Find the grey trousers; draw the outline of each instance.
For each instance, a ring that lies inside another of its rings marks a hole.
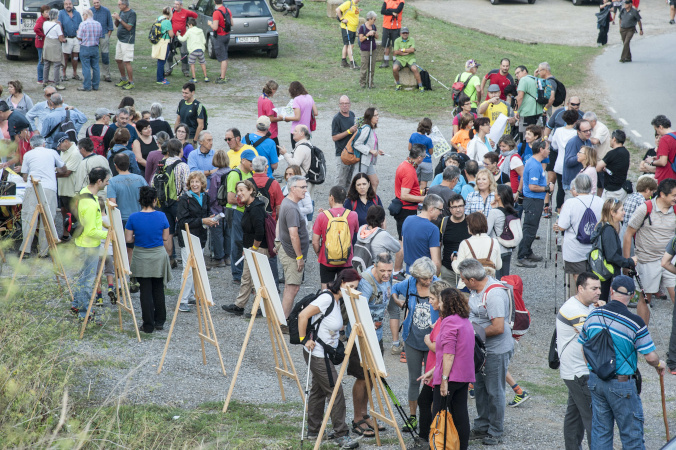
[[[26,188],[23,200],[22,208],[21,212],[22,230],[24,242],[21,246],[26,245],[26,253],[30,253],[34,235],[34,231],[29,233],[30,222],[38,204],[37,196],[31,183]],[[38,218],[37,225],[39,228],[39,255],[46,256],[49,250],[44,227],[48,224],[44,224]],[[57,193],[49,189],[43,189],[45,194],[49,210],[48,215],[49,213],[55,221],[57,206]],[[58,240],[58,235],[54,237]]]
[[[447,268],[443,265],[441,268],[441,278],[444,282],[445,281],[455,288],[457,286],[460,279],[458,275],[452,270]]]
[[[420,387],[421,383],[416,380],[423,374],[428,352],[415,349],[405,343],[405,348],[407,364],[409,385],[408,383],[408,401],[417,401],[420,391]],[[410,411],[410,414],[416,414],[416,411]]]
[[[474,429],[481,431],[485,431],[493,437],[498,437],[502,436],[504,430],[505,400],[505,377],[513,351],[500,354],[491,353],[486,355],[485,374],[477,373],[475,385],[476,404],[478,416],[474,421]]]
[[[310,370],[312,374],[312,384],[308,399],[308,433],[318,434],[320,430],[325,412],[325,405],[331,397],[334,388],[330,386],[328,375],[324,358],[319,358],[313,356],[310,361]],[[346,415],[346,405],[342,385],[338,390],[330,415],[331,421],[336,437],[341,437],[349,434],[349,429],[345,421]],[[329,363],[333,381],[336,382],[338,377],[335,367],[332,363]],[[303,351],[304,358],[308,363],[308,355],[306,351]],[[346,360],[343,364],[347,364]]]
[[[568,389],[568,398],[563,430],[564,434],[565,450],[581,450],[585,432],[587,433],[587,440],[589,448],[591,448],[592,408],[592,401],[590,392],[587,383],[589,376],[587,375],[580,377],[576,376],[574,380],[563,380]]]
[[[335,185],[338,186],[342,186],[348,189],[350,185],[351,181],[353,177],[356,172],[355,168],[358,168],[358,164],[348,166],[342,163],[340,156],[335,157],[336,172]]]

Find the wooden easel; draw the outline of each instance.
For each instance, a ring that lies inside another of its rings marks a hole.
[[[115,233],[114,222],[110,216],[110,225],[104,247],[104,253],[101,258],[100,265],[88,306],[87,312],[81,329],[80,338],[82,339],[88,322],[95,297],[101,281],[102,275],[104,269],[108,246],[112,244],[116,294],[117,298],[118,312],[120,331],[123,331],[122,310],[128,312],[132,317],[138,342],[141,342],[141,340],[129,289],[126,277],[129,273],[125,271],[121,253],[127,247],[119,242]],[[109,211],[112,211],[113,207],[111,203],[107,201]]]
[[[60,295],[63,295],[63,288],[61,284],[62,277],[67,287],[72,301],[74,302],[74,296],[64,267],[58,253],[57,245],[60,241],[57,237],[53,235],[49,223],[49,219],[45,208],[42,203],[37,191],[40,182],[31,176],[31,180],[37,201],[36,208],[32,216],[26,236],[34,235],[36,230],[38,218],[40,219],[47,239],[49,251],[54,265],[56,279],[59,286]],[[9,299],[18,272],[18,268],[22,261],[27,248],[29,239],[25,239],[22,248],[18,263],[6,294],[5,300]]]
[[[182,286],[178,297],[174,314],[166,342],[157,373],[161,373],[176,320],[179,314],[180,299],[182,298],[186,285],[188,272],[192,271],[199,328],[198,336],[200,337],[203,360],[203,364],[207,365],[205,347],[205,341],[215,346],[218,354],[223,375],[226,375],[223,361],[210,312],[207,298],[195,255],[195,250],[192,245],[191,236],[187,223],[185,229],[188,238],[184,244],[189,246],[190,252],[189,258],[185,263]],[[197,251],[203,251],[200,247]]]
[[[261,287],[256,294],[251,313],[251,317],[234,373],[233,377],[222,412],[226,414],[238,375],[250,337],[256,316],[263,302],[265,309],[267,322],[275,363],[275,369],[277,374],[282,400],[286,401],[282,379],[282,375],[293,379],[297,384],[302,401],[304,402],[304,394],[287,345],[280,328],[280,323],[268,294],[267,288],[262,285],[263,277],[257,259],[253,258],[255,269],[261,282]],[[282,363],[283,369],[280,365],[280,358]]]
[[[399,441],[402,450],[407,450],[402,435],[397,424],[391,404],[381,379],[385,374],[378,371],[372,351],[368,343],[356,306],[356,302],[361,293],[348,287],[349,296],[356,322],[353,326],[345,351],[346,358],[348,358],[354,346],[356,340],[358,339],[361,352],[361,365],[364,371],[369,403],[369,413],[373,419],[377,447],[381,445],[378,427],[379,420],[393,427],[397,434]],[[338,391],[341,387],[341,383],[348,365],[347,361],[344,361],[335,383],[335,387],[327,408],[314,449],[319,449]],[[379,410],[375,411],[371,389],[372,384],[375,388],[375,392],[378,404]],[[384,408],[383,401],[388,410]]]

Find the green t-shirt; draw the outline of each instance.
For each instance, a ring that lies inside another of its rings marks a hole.
[[[394,45],[394,51],[406,49],[413,48],[415,47],[415,43],[414,38],[410,37],[404,42],[402,38],[400,37],[395,40]],[[396,57],[399,62],[405,67],[407,65],[411,65],[415,63],[415,53],[408,55],[397,55]]]
[[[233,170],[228,174],[227,179],[227,193],[236,193],[236,185],[239,181],[248,179],[253,177],[253,172],[250,172],[246,175],[239,166],[237,169],[241,174],[241,178],[237,171]],[[241,212],[244,212],[244,206],[237,206],[236,209]],[[236,206],[229,203],[226,206],[229,208]]]
[[[532,76],[529,75],[524,77],[519,81],[517,91],[522,91],[524,93],[521,105],[518,111],[521,117],[527,117],[542,114],[544,106],[537,103],[537,80]]]
[[[161,28],[162,38],[165,39],[170,39],[168,32],[172,30],[172,27],[171,20],[167,19],[164,15],[160,16],[159,16],[157,20],[162,22],[161,23]]]
[[[455,81],[465,82],[469,79],[465,88],[463,92],[470,98],[472,108],[477,108],[478,93],[478,89],[480,85],[480,79],[478,75],[467,72],[463,72],[457,76]]]

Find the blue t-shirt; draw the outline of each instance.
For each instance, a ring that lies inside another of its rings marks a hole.
[[[268,161],[268,170],[267,174],[269,178],[273,178],[273,172],[272,165],[277,164],[279,160],[277,153],[276,142],[269,138],[257,146],[256,149],[259,156],[264,156]],[[254,133],[250,133],[241,141],[246,144],[250,141],[252,146],[262,137]]]
[[[430,163],[432,162],[432,156],[434,144],[429,136],[422,134],[418,132],[414,132],[411,136],[408,143],[415,144],[420,144],[424,145],[427,149],[427,155],[423,161],[423,162]]]
[[[128,142],[126,147],[131,151],[132,149],[133,142],[138,139],[138,134],[136,130],[132,125],[128,124],[124,127],[129,131],[130,135],[130,139]],[[110,129],[112,129],[114,133],[118,128],[118,126],[114,123],[110,125]]]
[[[157,211],[151,212],[137,212],[130,215],[127,221],[125,229],[134,231],[135,240],[134,245],[138,247],[149,248],[156,248],[164,245],[163,236],[163,230],[169,228],[169,223],[164,212]]]
[[[534,158],[531,158],[526,162],[523,174],[523,192],[525,197],[530,198],[545,199],[546,193],[544,192],[532,192],[529,187],[530,184],[546,187],[547,183],[546,173],[542,166],[541,162]]]
[[[532,157],[532,149],[528,143],[524,141],[523,142],[519,144],[518,151],[521,157],[524,164],[526,163],[526,161]],[[545,158],[542,162],[542,163],[547,164],[550,162],[550,158]]]
[[[343,207],[347,209],[351,210],[357,213],[359,225],[360,227],[366,224],[366,220],[368,209],[372,206],[383,206],[380,199],[377,195],[373,200],[368,200],[365,205],[361,200],[353,201],[348,198],[345,201]]]
[[[430,249],[436,247],[440,247],[440,235],[439,228],[427,219],[417,216],[409,216],[403,223],[402,229],[404,256],[404,260],[406,264],[406,272],[408,273],[411,266],[416,260],[422,257],[431,257]]]
[[[107,191],[107,198],[115,198],[123,220],[127,220],[132,213],[139,212],[141,208],[139,201],[140,188],[147,185],[145,178],[139,175],[133,174],[125,174],[123,175],[118,175],[110,179]]]

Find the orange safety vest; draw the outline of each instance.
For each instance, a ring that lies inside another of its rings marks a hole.
[[[402,27],[402,22],[403,9],[402,12],[398,14],[396,18],[392,15],[383,15],[383,28],[390,29],[398,29]],[[385,0],[385,5],[386,9],[396,9],[400,3],[404,3],[404,0]]]

